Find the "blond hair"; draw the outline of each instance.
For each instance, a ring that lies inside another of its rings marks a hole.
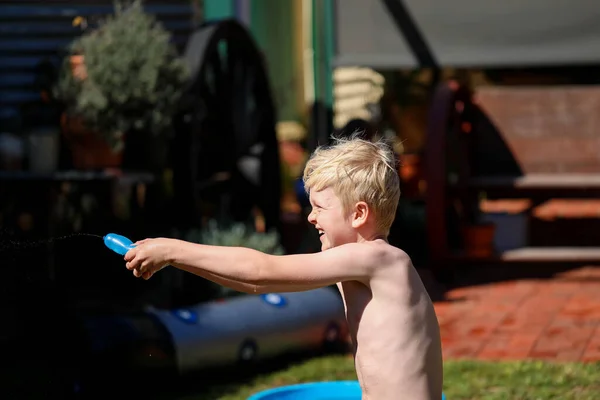
[[[383,140],[373,142],[358,138],[356,134],[348,138],[334,138],[334,144],[317,148],[311,156],[305,168],[303,178],[306,191],[314,190],[318,191],[331,187],[340,199],[346,212],[350,212],[356,203],[363,200],[369,207],[370,211],[374,213],[378,232],[387,235],[394,220],[400,196],[399,178],[394,153],[390,145]]]

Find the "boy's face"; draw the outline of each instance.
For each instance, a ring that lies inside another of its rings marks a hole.
[[[327,188],[320,191],[311,190],[309,195],[312,210],[308,217],[308,221],[316,227],[319,231],[322,251],[326,250],[333,247],[352,242],[356,240],[356,235],[351,223],[350,214],[344,211],[341,201],[331,188]]]

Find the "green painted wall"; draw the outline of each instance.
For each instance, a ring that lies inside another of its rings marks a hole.
[[[302,78],[302,71],[298,69],[295,58],[296,46],[295,34],[294,7],[294,0],[252,0],[251,7],[251,30],[258,45],[264,54],[272,89],[278,112],[278,120],[299,120],[296,92],[298,85],[298,80]]]
[[[318,101],[322,101],[325,106],[332,107],[333,101],[332,61],[334,52],[334,29],[333,0],[312,0],[312,31],[313,59],[314,77],[315,99]]]
[[[235,16],[235,5],[234,0],[203,0],[204,11],[204,19],[208,21],[211,20],[229,18]]]
[[[279,121],[289,120],[304,121],[303,111],[304,107],[298,88],[302,87],[303,74],[302,64],[298,62],[299,43],[297,36],[301,34],[301,27],[297,24],[298,16],[294,16],[296,0],[248,0],[250,9],[250,15],[249,28],[259,48],[264,56],[272,92],[276,106]],[[204,16],[205,20],[236,17],[236,0],[204,0]]]

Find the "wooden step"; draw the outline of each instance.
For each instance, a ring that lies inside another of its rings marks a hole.
[[[550,198],[597,198],[600,193],[600,174],[530,174],[522,176],[494,176],[472,177],[467,180],[464,189],[476,192],[485,191],[487,198],[517,198],[526,197],[532,195],[543,195]],[[461,190],[461,186],[457,184],[449,184],[448,189],[451,193]]]
[[[600,261],[600,247],[553,247],[549,248],[539,247],[527,247],[516,249],[503,252],[500,256],[501,260],[512,261],[538,261],[542,262],[563,261],[567,262],[592,261]]]
[[[475,262],[526,263],[530,262],[543,263],[596,263],[600,264],[600,247],[525,247],[511,250],[499,253],[491,257],[480,258],[476,257],[471,257],[465,254],[454,254],[450,257],[453,261],[464,262]]]
[[[469,185],[478,188],[511,187],[515,189],[544,189],[548,190],[561,189],[567,190],[578,189],[600,189],[600,174],[562,174],[530,174],[518,177],[509,177],[504,176],[492,177],[472,177],[469,181]]]

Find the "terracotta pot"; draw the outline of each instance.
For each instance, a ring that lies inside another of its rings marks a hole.
[[[422,157],[418,154],[404,154],[400,156],[400,162],[399,173],[401,180],[401,192],[403,197],[413,197],[421,195],[423,185],[420,183],[423,181],[422,162]]]
[[[71,55],[69,59],[70,63],[71,71],[76,80],[85,80],[87,77],[87,70],[85,64],[85,60],[83,55]]]
[[[491,257],[494,253],[494,245],[495,225],[492,223],[480,223],[482,224],[465,225],[461,228],[465,254],[470,257],[482,258]]]
[[[70,116],[64,113],[61,118],[61,124],[62,132],[71,151],[73,167],[82,170],[91,170],[120,167],[122,163],[123,154],[122,150],[114,151],[103,138],[86,128],[81,119],[75,116]]]

